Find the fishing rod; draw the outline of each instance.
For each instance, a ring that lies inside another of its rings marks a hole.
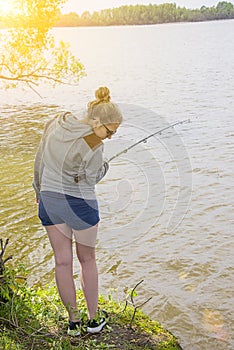
[[[191,122],[190,121],[190,119],[186,119],[188,120],[179,121],[164,128],[142,139],[141,139],[137,142],[128,147],[115,155],[108,160],[108,163],[114,159],[127,152],[134,147],[139,144],[143,142],[145,142],[150,138],[158,134],[160,134],[166,130],[172,128],[177,125],[187,123]]]

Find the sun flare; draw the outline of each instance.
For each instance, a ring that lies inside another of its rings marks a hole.
[[[0,0],[0,17],[2,16],[11,15],[9,14],[14,14],[15,10],[15,7],[14,0]]]

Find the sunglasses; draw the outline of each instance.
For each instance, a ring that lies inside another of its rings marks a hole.
[[[105,128],[107,132],[107,136],[110,136],[115,134],[117,130],[113,130],[115,131],[109,129],[104,123],[103,125]]]

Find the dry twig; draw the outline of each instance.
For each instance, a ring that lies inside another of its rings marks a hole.
[[[125,308],[124,306],[123,312],[125,311],[129,303],[134,309],[133,315],[132,317],[129,325],[130,329],[132,329],[132,325],[136,314],[137,309],[138,309],[144,305],[153,298],[151,297],[149,298],[145,301],[139,305],[136,305],[135,301],[134,300],[134,293],[136,289],[144,280],[140,280],[142,281],[138,282],[132,290],[130,296],[130,300],[127,299],[125,303]]]
[[[5,252],[7,246],[9,242],[9,239],[6,239],[5,244],[3,243],[3,239],[0,239],[1,252],[0,253],[0,279],[3,278],[4,278],[3,273],[4,269],[4,265],[8,260],[12,259],[12,256],[10,256],[5,259],[3,259],[3,256]]]

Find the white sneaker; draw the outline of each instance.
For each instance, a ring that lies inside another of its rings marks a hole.
[[[87,332],[90,333],[94,333],[92,334],[99,333],[101,331],[106,324],[108,319],[108,315],[106,311],[105,312],[104,310],[100,312],[101,314],[99,319],[93,319],[88,321],[87,328]]]
[[[80,335],[81,334],[80,327],[81,325],[79,321],[78,322],[74,322],[69,320],[67,332],[68,335],[75,337]]]

